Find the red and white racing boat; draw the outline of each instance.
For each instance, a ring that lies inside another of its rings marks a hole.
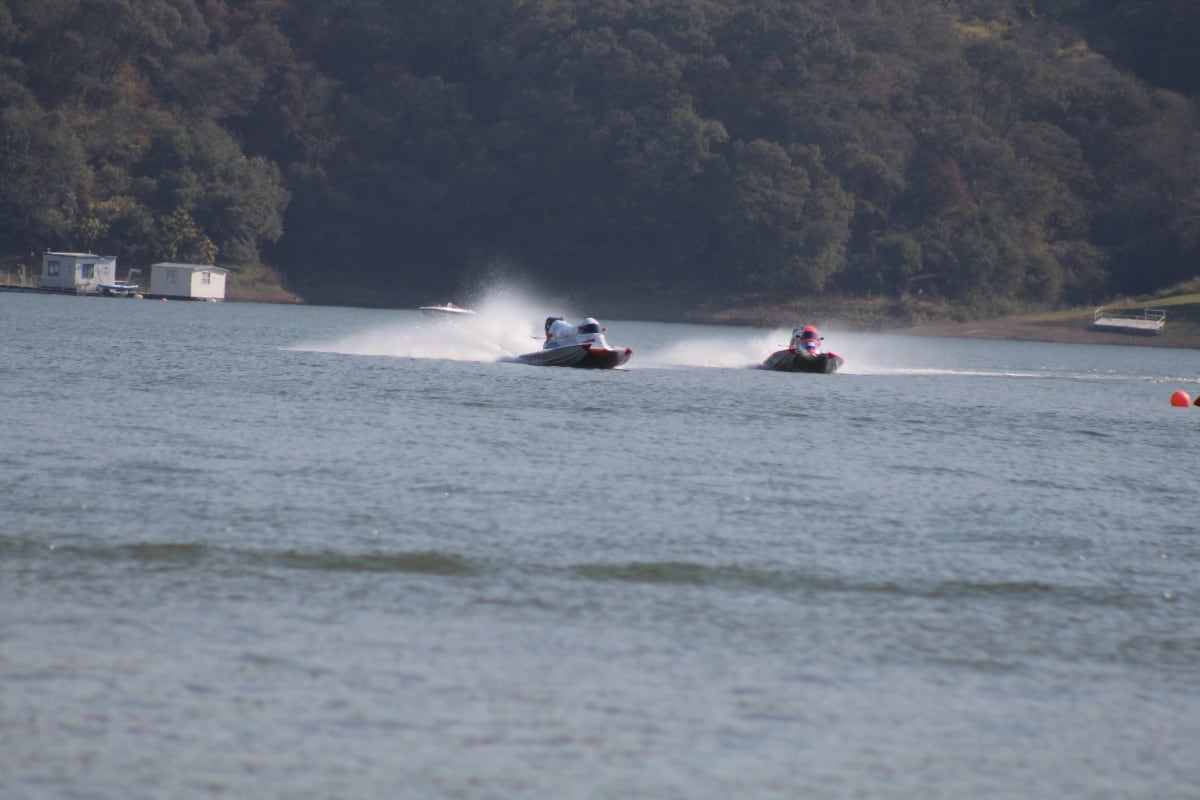
[[[518,356],[514,360],[521,363],[537,366],[558,366],[599,369],[610,369],[622,366],[629,360],[633,351],[627,347],[622,348],[609,345],[604,336],[604,330],[594,318],[586,318],[577,326],[571,326],[558,318],[549,318],[546,322],[547,339],[542,349]]]

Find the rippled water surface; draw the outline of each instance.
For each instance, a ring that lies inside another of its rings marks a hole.
[[[1176,388],[1200,394],[1200,356],[1195,351],[899,337],[824,330],[846,367],[834,376],[776,374],[751,368],[786,339],[786,332],[607,320],[609,341],[636,351],[626,370],[596,372],[530,367],[505,360],[529,349],[546,313],[604,314],[603,309],[550,309],[509,295],[489,299],[472,320],[437,321],[404,311],[0,295],[0,796],[16,798],[800,798],[1194,798],[1200,795],[1200,510],[1196,464],[1200,409],[1169,406]]]

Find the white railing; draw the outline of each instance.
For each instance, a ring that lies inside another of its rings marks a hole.
[[[1131,311],[1120,311],[1110,312],[1101,307],[1094,310],[1093,321],[1093,328],[1108,329],[1116,331],[1123,331],[1158,333],[1165,326],[1166,311],[1162,309],[1148,308],[1143,309],[1139,312]]]

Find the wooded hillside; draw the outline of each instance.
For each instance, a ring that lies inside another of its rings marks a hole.
[[[941,299],[975,313],[1102,302],[1114,293],[1139,293],[1169,286],[1200,274],[1199,3],[1179,0],[429,0],[0,0],[0,266],[52,248],[117,254],[124,268],[168,259],[278,269],[291,289],[312,301],[388,304],[443,297],[485,276],[498,263],[557,289],[602,276],[645,291],[668,286],[715,292],[769,291]]]

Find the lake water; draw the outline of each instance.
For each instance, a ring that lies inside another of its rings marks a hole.
[[[557,308],[500,291],[472,319],[437,322],[411,311],[98,299],[0,293],[0,796],[7,798],[1150,798],[1200,798],[1200,407],[1171,408],[1172,391],[1200,392],[1197,351],[924,338],[823,330],[846,366],[830,377],[752,370],[788,332],[607,320],[609,342],[635,348],[626,370],[599,372],[530,367],[502,359],[533,348],[546,314],[603,315],[603,309]]]

